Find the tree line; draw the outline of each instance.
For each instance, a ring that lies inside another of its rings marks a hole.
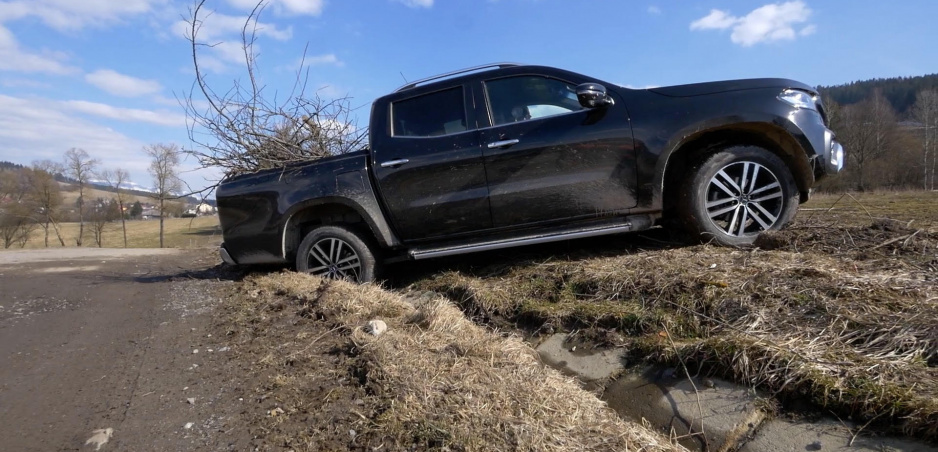
[[[61,161],[44,160],[36,161],[28,167],[7,162],[0,163],[0,241],[6,249],[15,246],[24,247],[37,229],[42,229],[45,248],[50,246],[50,239],[62,246],[68,246],[60,228],[60,223],[77,221],[79,229],[73,245],[84,246],[86,236],[90,236],[98,247],[102,246],[106,226],[120,219],[124,247],[127,247],[126,218],[139,218],[143,210],[139,202],[128,205],[128,191],[122,187],[129,181],[129,172],[120,168],[102,168],[101,162],[82,149],[72,148],[65,152]],[[164,217],[176,207],[172,201],[178,199],[182,186],[178,173],[180,151],[175,144],[153,144],[143,149],[150,158],[149,172],[156,187],[155,193],[147,194],[157,203],[160,220],[160,247],[164,246]],[[89,197],[92,178],[100,179],[113,188],[115,196],[109,199]],[[78,191],[78,197],[74,206],[65,204],[59,180],[71,180]]]
[[[845,147],[847,154],[847,169],[843,174],[822,184],[822,189],[830,190],[913,189],[935,190],[938,165],[938,88],[924,88],[914,93],[914,99],[905,113],[899,113],[884,93],[884,88],[873,88],[868,95],[857,102],[849,104],[840,104],[829,92],[821,91],[831,128]]]
[[[917,98],[918,93],[924,91],[938,89],[938,73],[920,76],[885,78],[879,78],[852,82],[844,84],[831,86],[819,86],[818,90],[828,96],[839,104],[846,105],[858,103],[871,97],[875,91],[879,90],[900,117],[908,115]]]

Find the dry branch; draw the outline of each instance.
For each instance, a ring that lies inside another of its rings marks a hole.
[[[196,148],[186,150],[204,167],[218,167],[228,176],[284,166],[357,150],[365,146],[367,129],[359,128],[352,115],[351,98],[323,99],[318,92],[310,92],[308,86],[309,72],[302,62],[290,93],[279,101],[277,91],[271,92],[261,79],[255,48],[257,41],[258,21],[266,2],[258,2],[245,20],[241,30],[241,41],[244,54],[243,76],[247,79],[247,84],[236,78],[231,86],[222,90],[212,86],[200,60],[202,52],[220,44],[201,42],[200,31],[211,15],[205,7],[206,0],[197,0],[190,12],[188,33],[195,76],[192,89],[183,100],[187,116],[189,136]]]

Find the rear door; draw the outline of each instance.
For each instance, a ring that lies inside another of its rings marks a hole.
[[[493,227],[509,227],[548,221],[561,221],[619,214],[636,205],[637,170],[636,159],[627,111],[620,98],[610,107],[588,110],[579,105],[573,83],[542,75],[516,75],[484,81],[483,88],[491,126],[480,130],[481,140],[489,184]]]
[[[380,112],[388,127],[380,143],[373,143],[372,156],[377,185],[399,236],[406,241],[434,238],[486,229],[492,226],[484,164],[478,133],[472,113],[472,93],[468,86],[460,85],[420,94],[390,102],[387,112]]]

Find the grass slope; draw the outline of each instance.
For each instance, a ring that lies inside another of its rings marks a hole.
[[[415,288],[442,292],[468,312],[482,319],[503,319],[542,330],[586,329],[598,337],[617,337],[616,342],[629,348],[635,356],[676,364],[679,356],[708,372],[728,376],[740,382],[776,392],[783,398],[808,398],[815,404],[856,419],[872,420],[884,430],[898,430],[928,439],[938,439],[938,242],[938,193],[888,193],[849,197],[821,197],[806,206],[797,223],[785,231],[766,235],[755,249],[745,250],[711,246],[630,248],[620,253],[585,251],[565,255],[549,254],[476,267],[462,266],[434,273],[415,283]],[[679,344],[675,350],[667,339],[669,335]]]
[[[593,395],[582,390],[574,380],[540,364],[536,353],[518,337],[495,334],[469,321],[458,308],[438,297],[407,298],[374,286],[324,280],[303,274],[286,273],[247,277],[233,295],[226,297],[221,320],[232,349],[239,350],[250,378],[263,382],[254,392],[273,407],[254,434],[265,436],[265,443],[293,449],[315,450],[334,447],[344,436],[348,450],[559,451],[683,451],[649,429],[621,419]],[[333,355],[348,355],[349,375],[335,375],[331,380],[309,385],[320,379],[323,347],[331,347]],[[363,328],[372,318],[387,322],[388,330],[376,338]],[[348,429],[350,411],[362,418]],[[319,423],[332,418],[340,431]],[[347,409],[339,402],[357,397]],[[325,332],[311,338],[310,328]],[[323,398],[310,398],[326,392]]]

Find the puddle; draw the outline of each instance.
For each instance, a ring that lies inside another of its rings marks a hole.
[[[868,436],[869,430],[863,431],[864,435],[856,435],[864,428],[848,422],[826,417],[812,422],[773,418],[763,408],[772,402],[771,397],[729,381],[695,376],[689,379],[683,372],[673,368],[648,367],[627,369],[623,349],[590,350],[588,345],[569,340],[569,335],[557,334],[542,341],[536,348],[544,364],[580,379],[586,389],[603,391],[600,397],[622,418],[649,426],[693,451],[740,451],[744,452],[833,450],[838,451],[867,451],[938,452],[938,448],[912,439]]]
[[[759,409],[760,398],[755,392],[727,381],[716,379],[689,379],[682,373],[678,373],[673,369],[647,368],[640,372],[627,372],[607,386],[601,397],[621,417],[640,423],[647,423],[691,450],[703,451],[714,450],[736,450],[740,442],[753,434],[765,418],[765,413]]]

